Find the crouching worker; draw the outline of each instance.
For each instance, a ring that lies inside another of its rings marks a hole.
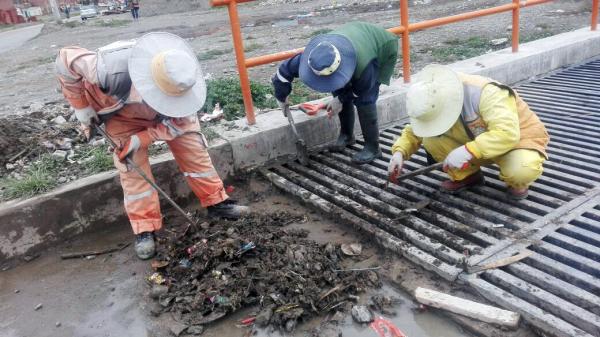
[[[398,38],[384,29],[368,23],[354,22],[345,25],[329,33],[314,37],[305,48],[304,52],[282,63],[272,79],[276,99],[281,107],[289,103],[288,98],[292,90],[292,79],[299,77],[302,82],[312,89],[324,93],[332,93],[333,97],[327,106],[330,117],[338,114],[341,127],[339,136],[334,145],[330,147],[330,151],[341,152],[347,146],[355,143],[353,130],[355,122],[354,106],[356,106],[365,143],[364,148],[353,156],[352,161],[358,164],[368,163],[381,156],[381,151],[378,143],[379,135],[376,102],[379,95],[379,88],[381,84],[389,85],[397,59],[398,47]]]
[[[135,250],[139,258],[148,259],[155,254],[154,232],[163,227],[158,193],[137,173],[123,162],[129,157],[152,179],[148,155],[148,146],[158,139],[166,141],[185,178],[203,207],[207,207],[209,216],[236,218],[247,212],[248,208],[228,200],[228,196],[207,152],[207,144],[200,132],[200,127],[196,114],[203,105],[206,97],[206,87],[200,67],[193,51],[183,39],[168,33],[150,33],[135,41],[119,41],[93,51],[78,47],[66,47],[60,50],[55,64],[63,94],[75,111],[76,117],[88,131],[97,123],[104,123],[108,134],[121,148],[115,150],[115,165],[120,172],[120,178],[124,194],[124,205],[135,235]]]
[[[449,176],[450,180],[443,182],[440,187],[449,193],[457,192],[472,186],[483,183],[484,178],[479,166],[496,163],[500,170],[500,177],[508,186],[507,195],[514,199],[522,199],[527,197],[529,187],[542,173],[542,164],[547,159],[546,148],[549,141],[549,136],[544,126],[537,116],[513,89],[484,77],[457,73],[447,67],[439,65],[430,65],[417,75],[407,94],[407,111],[410,121],[392,148],[393,155],[388,168],[390,175],[397,174],[401,171],[403,164],[422,144],[430,156],[437,162],[443,162],[443,169]]]

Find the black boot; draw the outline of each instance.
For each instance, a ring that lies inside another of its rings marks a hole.
[[[353,132],[354,128],[355,118],[354,105],[350,102],[346,102],[348,103],[343,103],[343,107],[341,112],[339,113],[340,127],[340,133],[338,139],[328,148],[332,152],[342,152],[346,147],[355,143],[355,140]]]
[[[209,217],[218,217],[226,219],[236,220],[250,213],[250,208],[246,206],[238,205],[236,201],[228,199],[220,203],[207,207]]]
[[[364,148],[353,156],[352,161],[357,164],[364,164],[369,163],[382,156],[378,141],[379,140],[378,119],[376,104],[357,107],[359,120],[364,140]]]

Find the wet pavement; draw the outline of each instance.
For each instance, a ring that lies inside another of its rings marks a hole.
[[[132,237],[129,227],[125,225],[119,228],[111,228],[99,233],[89,234],[63,246],[48,251],[40,257],[11,270],[0,272],[0,336],[12,337],[125,336],[170,336],[169,327],[174,319],[167,313],[157,318],[151,316],[149,308],[151,300],[147,297],[148,287],[144,278],[152,272],[148,262],[141,261],[136,258],[131,246],[112,254],[102,255],[90,260],[84,259],[60,260],[60,254],[66,252],[101,249],[114,246],[118,243],[131,241]],[[393,308],[398,314],[388,318],[409,337],[457,337],[465,335],[453,322],[432,312],[421,313],[414,311],[415,305],[407,295],[387,285],[372,294],[392,295],[402,299],[403,303]],[[264,195],[253,206],[263,209],[284,209],[308,214],[309,222],[293,226],[309,229],[311,239],[320,242],[348,243],[360,240],[345,228],[318,214],[296,205],[290,199],[276,194],[265,198],[262,184],[251,187],[256,195]],[[238,321],[253,312],[252,307],[242,310],[207,327],[203,335],[216,337],[243,336],[247,330],[236,326]],[[305,336],[329,316],[323,316],[299,325],[293,334],[282,334],[277,331],[260,330],[254,336]],[[343,336],[378,336],[371,328],[353,323],[351,316],[347,315],[342,325]],[[365,253],[370,263],[378,260],[377,249],[365,243]],[[360,302],[366,302],[370,297],[371,293],[360,295]],[[34,310],[38,304],[43,304],[40,309]]]

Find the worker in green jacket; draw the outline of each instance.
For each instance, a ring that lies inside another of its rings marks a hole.
[[[381,84],[389,85],[396,63],[398,51],[398,40],[395,35],[380,27],[365,22],[351,22],[329,33],[314,37],[305,48],[304,52],[282,63],[272,79],[276,98],[281,107],[289,103],[288,98],[292,90],[292,80],[298,78],[311,89],[325,93],[332,93],[333,97],[326,106],[330,116],[338,115],[340,122],[340,133],[336,142],[330,147],[330,151],[341,152],[347,146],[355,143],[353,130],[355,121],[354,106],[356,106],[365,143],[363,149],[352,157],[352,161],[358,164],[368,163],[381,156],[378,140],[379,136],[376,104],[379,94],[379,88]]]

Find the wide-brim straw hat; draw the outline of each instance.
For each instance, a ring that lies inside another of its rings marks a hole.
[[[205,80],[196,56],[194,52],[187,42],[180,37],[166,32],[151,32],[137,40],[131,52],[128,63],[129,73],[133,84],[145,103],[161,114],[170,117],[184,117],[197,113],[205,103],[207,90]]]
[[[464,91],[463,85],[457,73],[448,67],[436,64],[432,64],[427,66],[420,72],[414,76],[413,83],[409,88],[406,101],[407,111],[414,134],[419,137],[429,137],[438,136],[449,130],[457,121],[461,113],[463,105]]]

